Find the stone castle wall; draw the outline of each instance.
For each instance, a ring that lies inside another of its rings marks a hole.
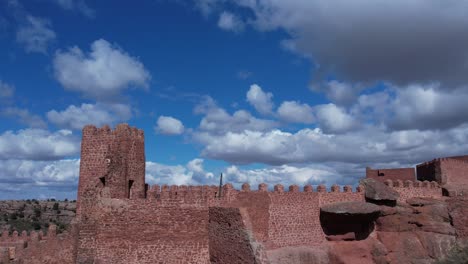
[[[437,159],[427,162],[421,164],[417,166],[417,176],[418,180],[423,181],[438,181],[441,185],[446,184],[461,184],[463,185],[468,184],[468,176],[467,178],[468,165],[467,156],[458,156],[460,157],[441,158]]]
[[[145,164],[143,131],[120,124],[113,132],[107,126],[99,129],[87,125],[83,130],[76,224],[76,230],[59,244],[53,239],[44,239],[42,245],[50,245],[51,250],[38,251],[30,250],[30,255],[24,254],[20,259],[36,258],[42,260],[55,258],[60,261],[43,263],[206,263],[237,263],[240,256],[262,263],[266,252],[280,248],[317,245],[323,244],[326,240],[320,221],[320,207],[332,203],[348,201],[364,201],[364,190],[360,186],[354,190],[350,185],[342,187],[335,185],[329,190],[323,185],[315,186],[307,185],[301,188],[295,184],[286,189],[281,185],[275,185],[271,191],[266,184],[261,184],[253,191],[247,183],[238,191],[229,184],[224,185],[220,196],[218,186],[149,186],[144,183]],[[437,183],[405,181],[399,180],[385,182],[400,193],[400,201],[415,197],[442,197],[441,189]],[[0,252],[0,257],[5,258],[6,253]]]
[[[413,168],[405,168],[383,169],[372,169],[368,167],[366,169],[366,178],[372,178],[376,180],[382,181],[389,180],[401,180],[403,181],[408,180],[412,181],[416,180],[415,169]]]

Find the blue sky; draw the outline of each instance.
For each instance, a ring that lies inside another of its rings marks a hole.
[[[145,130],[147,167],[147,181],[152,184],[216,184],[220,172],[237,187],[244,182],[278,184],[356,184],[366,166],[381,167],[409,166],[438,157],[468,153],[467,80],[468,4],[460,1],[446,3],[435,0],[402,1],[364,0],[300,1],[242,0],[142,1],[130,5],[125,1],[104,2],[77,0],[9,0],[0,2],[0,189],[0,199],[47,198],[75,198],[77,186],[81,129],[84,124],[113,125],[124,122]]]

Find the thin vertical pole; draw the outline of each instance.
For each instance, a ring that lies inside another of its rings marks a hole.
[[[222,194],[223,177],[223,176],[222,172],[220,175],[220,181],[219,185],[218,198],[221,198]]]

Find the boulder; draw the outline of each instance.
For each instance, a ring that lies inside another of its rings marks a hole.
[[[365,179],[361,180],[361,184],[365,186],[365,197],[368,202],[370,202],[381,205],[386,205],[395,206],[397,201],[399,197],[399,193],[393,189],[381,182],[370,178]]]
[[[370,203],[354,201],[356,202],[345,202],[335,203],[323,206],[320,210],[320,221],[324,232],[328,237],[329,240],[351,240],[354,238],[348,233],[353,233],[356,240],[366,239],[374,229],[374,221],[380,214],[380,207]]]
[[[323,212],[340,215],[375,215],[380,213],[380,207],[376,205],[370,203],[357,201],[353,201],[351,202],[341,202],[329,204],[321,207],[321,211]]]

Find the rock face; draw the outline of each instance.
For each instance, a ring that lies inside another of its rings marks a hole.
[[[370,203],[357,201],[350,202],[342,202],[330,204],[325,206],[321,207],[321,211],[327,213],[339,215],[374,215],[380,213],[380,207],[376,205]]]
[[[328,240],[333,241],[342,240],[346,241],[355,240],[361,240],[366,238],[374,229],[374,222],[381,212],[379,206],[369,203],[356,201],[354,202],[343,202],[335,203],[324,206],[320,209],[320,219],[323,230],[326,235]]]
[[[378,204],[385,205],[396,205],[396,202],[399,197],[399,193],[381,182],[370,178],[368,178],[361,180],[361,184],[365,186],[365,197],[367,201]]]
[[[468,197],[461,197],[459,198],[454,198],[447,200],[448,208],[451,221],[456,231],[458,238],[468,241]]]

